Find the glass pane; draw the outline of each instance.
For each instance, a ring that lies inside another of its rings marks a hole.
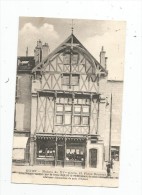
[[[63,105],[57,105],[57,112],[63,112]]]
[[[71,124],[71,115],[69,115],[65,114],[65,124]]]
[[[75,106],[74,110],[76,114],[77,113],[81,113],[81,106]]]
[[[74,104],[77,104],[77,99],[74,99]]]
[[[74,120],[75,125],[80,125],[81,120],[80,116],[76,116],[75,115]]]
[[[63,116],[61,115],[57,115],[56,118],[56,123],[59,124],[63,124]]]
[[[89,113],[89,106],[83,106],[83,113]]]
[[[78,104],[82,104],[82,99],[78,99]]]
[[[65,105],[65,111],[67,112],[71,112],[71,105]]]
[[[88,125],[89,123],[89,117],[83,117],[83,125]]]
[[[64,103],[64,98],[60,98],[60,103]]]

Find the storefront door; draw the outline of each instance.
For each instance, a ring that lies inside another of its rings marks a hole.
[[[64,146],[62,145],[58,145],[58,160],[63,161],[64,159],[64,155],[65,151],[64,150]]]
[[[89,166],[95,168],[97,167],[97,149],[90,149],[89,152]]]

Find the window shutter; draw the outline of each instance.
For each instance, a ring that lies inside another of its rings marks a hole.
[[[63,84],[69,85],[69,75],[63,75]]]
[[[78,63],[78,54],[73,54],[72,57],[72,63],[73,65]]]
[[[70,64],[70,54],[65,54],[64,57],[64,64],[68,64],[66,65]]]
[[[79,75],[72,75],[71,84],[74,85],[78,85],[79,83]]]

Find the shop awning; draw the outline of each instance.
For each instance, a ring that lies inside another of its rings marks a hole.
[[[26,148],[27,143],[28,139],[28,137],[14,137],[13,146],[13,148],[16,148],[14,149],[19,148],[24,148],[22,149]]]

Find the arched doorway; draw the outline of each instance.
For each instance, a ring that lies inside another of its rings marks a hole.
[[[89,166],[93,168],[96,168],[97,166],[97,149],[92,148],[92,149],[89,150]]]

